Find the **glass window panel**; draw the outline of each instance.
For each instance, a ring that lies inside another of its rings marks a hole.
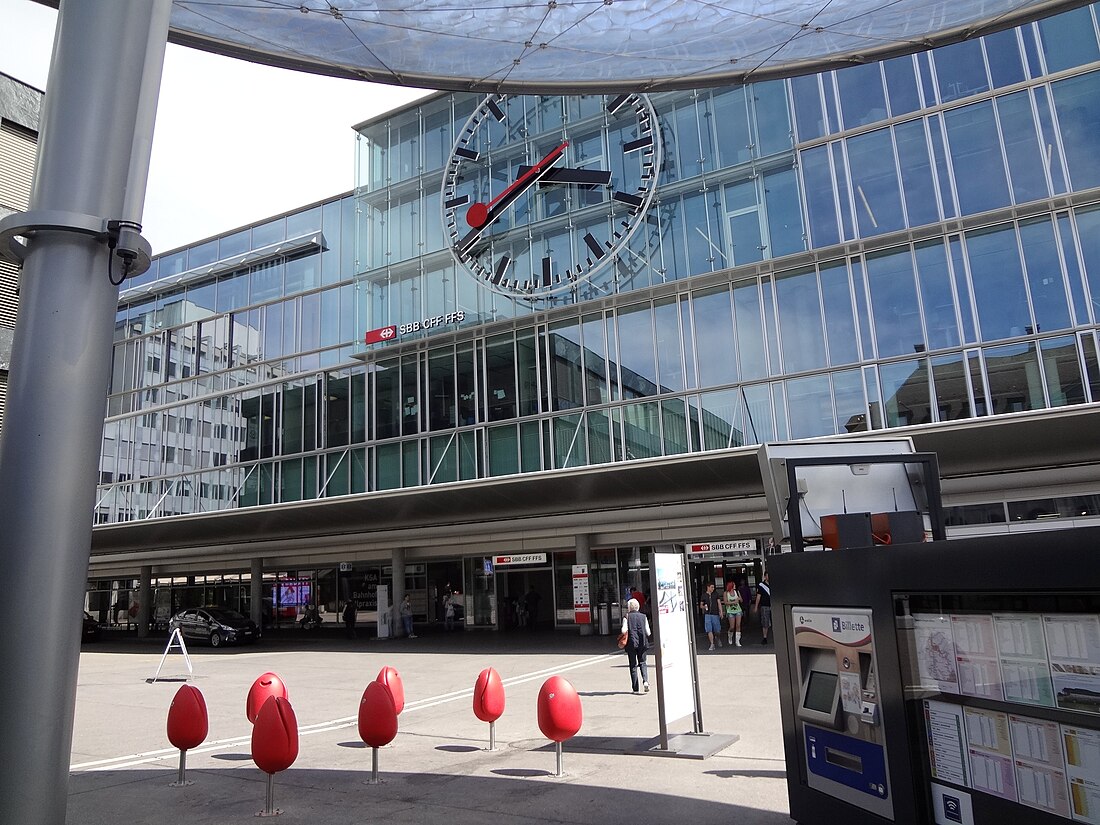
[[[516,336],[516,373],[518,380],[518,407],[520,416],[537,414],[540,410],[539,369],[534,333],[529,330],[518,332]]]
[[[374,400],[375,438],[380,439],[392,438],[400,434],[401,400],[400,371],[398,359],[389,359],[375,363],[373,372],[375,385]]]
[[[944,116],[961,213],[972,214],[1008,205],[1010,200],[999,136],[991,102],[986,101],[946,112]]]
[[[708,205],[705,193],[700,193],[695,195],[685,196],[683,200],[682,212],[686,227],[687,269],[683,271],[688,275],[692,275],[712,271],[715,259],[714,246],[708,227]]]
[[[1052,91],[1068,167],[1074,190],[1078,191],[1100,185],[1100,71],[1052,83]]]
[[[826,106],[827,132],[832,133],[840,131],[840,126],[833,75],[831,72],[822,75],[822,81]]]
[[[948,421],[972,417],[967,373],[962,353],[956,353],[931,359],[936,399],[937,421]]]
[[[301,334],[300,349],[304,351],[318,348],[321,344],[321,318],[320,314],[321,302],[319,293],[312,293],[304,296],[300,299],[301,319]]]
[[[697,292],[692,295],[699,381],[701,387],[716,386],[735,382],[737,378],[737,363],[730,291],[725,287],[709,291]]]
[[[580,343],[581,329],[575,321],[565,321],[550,326],[549,340],[551,367],[550,371],[551,389],[551,410],[563,410],[576,408],[584,406],[583,387],[583,355]]]
[[[1100,359],[1097,352],[1097,342],[1094,334],[1086,333],[1080,336],[1083,353],[1085,369],[1090,389],[1090,401],[1100,400]]]
[[[258,303],[282,296],[283,266],[281,259],[260,265],[253,269],[251,279],[251,303]]]
[[[660,377],[659,392],[663,393],[668,392],[682,391],[685,387],[681,337],[677,304],[675,299],[663,299],[655,303],[653,311],[658,364],[658,373]]]
[[[859,328],[859,337],[862,359],[867,360],[874,358],[874,344],[870,330],[870,311],[868,307],[866,283],[865,283],[863,263],[859,258],[849,259],[856,311],[856,317]]]
[[[1050,99],[1048,86],[1037,86],[1032,89],[1038,113],[1044,157],[1052,188],[1055,194],[1060,194],[1068,191],[1065,160],[1058,142],[1058,135],[1054,123],[1052,109],[1054,104]]]
[[[663,455],[675,455],[689,452],[688,432],[685,403],[683,399],[678,398],[661,401],[661,410],[663,434]]]
[[[429,483],[433,484],[451,482],[458,480],[457,440],[454,434],[449,435],[429,438]]]
[[[764,189],[768,228],[767,239],[768,257],[777,257],[803,251],[806,247],[805,234],[796,173],[794,169],[785,169],[764,174]]]
[[[772,397],[772,408],[774,413],[776,434],[778,439],[786,439],[790,437],[787,418],[785,394],[784,391],[785,387],[784,383],[776,381],[770,385]]]
[[[741,379],[751,379],[767,376],[767,364],[765,352],[760,301],[760,285],[755,281],[735,286],[734,297],[735,328],[739,358]]]
[[[800,372],[825,366],[824,334],[816,270],[809,268],[791,273],[776,274],[775,282],[776,298],[779,317],[783,364],[785,372]]]
[[[1046,159],[1041,151],[1029,94],[1025,91],[997,98],[997,107],[1004,137],[1013,194],[1016,204],[1049,196],[1045,171]]]
[[[862,237],[868,237],[903,228],[905,224],[902,208],[898,176],[889,129],[881,129],[873,132],[848,139],[847,148],[859,232]]]
[[[843,241],[855,239],[852,209],[852,196],[849,189],[848,168],[848,163],[844,152],[845,142],[839,141],[829,145],[836,181],[837,193],[842,236]]]
[[[934,59],[940,99],[944,103],[988,91],[989,87],[981,46],[979,40],[969,40],[936,49],[931,53]]]
[[[902,186],[909,227],[915,227],[939,221],[938,200],[923,119],[894,126],[894,135],[901,172]]]
[[[950,171],[942,131],[941,119],[939,115],[932,115],[928,119],[932,153],[940,195],[940,205],[945,219],[955,217],[957,213],[956,203],[950,176]]]
[[[509,334],[490,337],[486,340],[485,359],[486,385],[489,422],[516,417],[516,371],[513,336]]]
[[[251,249],[251,235],[250,230],[246,229],[236,233],[222,237],[219,242],[219,258],[223,259],[246,253]]]
[[[881,358],[922,351],[925,343],[920,321],[919,308],[913,270],[913,261],[909,247],[867,256],[867,271],[878,356]]]
[[[584,347],[582,353],[584,378],[588,405],[601,404],[610,400],[606,354],[605,326],[601,315],[589,315],[584,317],[582,324],[582,331]]]
[[[1064,336],[1059,338],[1043,340],[1040,344],[1047,394],[1051,407],[1085,403],[1086,397],[1076,342],[1074,336]]]
[[[540,436],[540,421],[530,421],[519,424],[520,436],[520,473],[536,472],[543,469],[542,450],[542,444]]]
[[[861,369],[852,369],[831,374],[836,418],[834,432],[839,433],[863,432],[869,430],[867,414],[867,405],[864,393]],[[788,398],[791,392],[788,387]]]
[[[879,365],[879,375],[884,403],[885,423],[887,428],[927,423],[932,420],[931,408],[929,398],[928,368],[926,359],[912,360]]]
[[[753,95],[757,136],[755,153],[757,157],[765,157],[778,152],[789,151],[792,147],[790,122],[785,81],[780,80],[753,83],[750,87]]]
[[[930,348],[937,349],[958,346],[960,342],[954,299],[945,248],[940,240],[916,246],[917,275],[925,318],[927,340]]]
[[[374,489],[380,490],[397,489],[401,487],[401,443],[393,443],[377,446],[374,451],[376,459],[376,483]]]
[[[1034,341],[1000,346],[984,350],[986,372],[989,384],[989,396],[993,415],[1045,408],[1044,395]]]
[[[779,353],[778,330],[778,320],[774,300],[773,289],[770,278],[764,278],[761,284],[761,295],[763,306],[762,320],[764,324],[769,374],[775,375],[781,371],[781,361]]]
[[[836,71],[835,76],[840,99],[843,124],[844,128],[851,129],[886,119],[887,115],[885,95],[879,62],[873,62],[847,67]]]
[[[428,354],[428,407],[429,429],[434,430],[456,427],[455,351],[453,347],[444,347],[432,350]]]
[[[790,436],[793,440],[834,434],[835,423],[829,379],[828,375],[819,375],[802,378],[791,379],[786,382]]]
[[[1069,214],[1063,213],[1058,215],[1058,227],[1061,250],[1067,276],[1068,284],[1073,306],[1074,315],[1078,323],[1086,323],[1089,316],[1087,305],[1084,293],[1082,274],[1078,258],[1078,254],[1073,234],[1073,228]]]
[[[981,340],[987,341],[1023,335],[1031,323],[1019,254],[1015,229],[1011,224],[966,234],[967,254],[978,317]]]
[[[624,398],[634,398],[652,395],[658,392],[652,311],[649,304],[638,304],[620,309],[617,317],[618,333],[618,349],[621,359],[620,366]]]
[[[519,472],[519,449],[516,425],[495,426],[488,429],[489,471],[489,476],[496,476],[514,474]]]
[[[745,424],[744,428],[748,444],[762,444],[776,439],[772,410],[772,403],[770,387],[766,384],[747,386],[742,389],[745,408]]]
[[[727,167],[747,162],[752,159],[750,130],[746,100],[746,88],[742,86],[716,93],[714,99],[715,122],[719,127],[717,132],[720,166]]]
[[[587,465],[585,443],[584,417],[581,413],[556,417],[552,421],[552,427],[554,442],[554,458],[553,467],[558,468],[578,467]]]
[[[970,282],[967,277],[963,250],[960,236],[955,235],[949,237],[950,258],[955,288],[955,293],[959,306],[959,315],[962,323],[963,337],[965,343],[974,343],[977,339],[973,313],[973,303]]]
[[[185,301],[189,304],[188,313],[188,320],[200,320],[213,314],[216,308],[215,303],[217,285],[214,280],[200,285],[187,287]]]
[[[812,247],[818,248],[838,243],[840,239],[835,198],[835,193],[827,146],[820,146],[801,153],[801,165]]]
[[[851,363],[859,360],[858,344],[847,265],[843,262],[823,266],[820,271],[821,288],[824,305],[825,328],[828,341],[829,363],[835,365]]]
[[[1068,302],[1059,254],[1052,224],[1048,218],[1037,221],[1021,224],[1020,231],[1028,283],[1036,326],[1031,332],[1052,331],[1071,326]]]
[[[885,72],[891,115],[895,117],[911,112],[919,110],[921,106],[919,93],[912,56],[905,56],[884,61],[883,65]]]
[[[739,388],[716,392],[704,393],[699,397],[700,405],[700,415],[703,437],[703,450],[717,450],[740,446],[748,443],[742,428],[742,393]]]
[[[1098,47],[1095,28],[1089,5],[1039,20],[1038,27],[1047,69],[1051,73],[1089,63],[1100,59],[1100,47]]]
[[[999,88],[1022,82],[1026,79],[1016,29],[1011,29],[986,36],[983,39],[994,88]]]
[[[795,77],[791,79],[792,96],[798,140],[804,142],[823,136],[826,132],[819,82],[819,75],[812,74]]]
[[[285,219],[279,218],[272,221],[252,227],[252,248],[257,249],[286,239],[285,228],[286,228]]]
[[[634,460],[662,456],[662,447],[660,429],[660,405],[655,402],[645,402],[623,406],[623,414],[626,460]]]
[[[585,415],[587,428],[589,463],[594,464],[610,463],[613,459],[611,445],[610,421],[605,413],[596,411],[588,411]]]
[[[224,276],[218,283],[217,292],[216,311],[220,313],[229,312],[240,308],[248,304],[249,274],[245,272],[238,272],[228,276]]]

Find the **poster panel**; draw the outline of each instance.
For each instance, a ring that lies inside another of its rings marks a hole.
[[[691,658],[692,654],[687,606],[687,585],[685,581],[683,557],[678,553],[654,552],[653,559],[657,588],[651,618],[659,624],[657,636],[661,644],[657,652],[657,666],[661,669],[662,677],[659,683],[662,694],[665,723],[696,713],[694,678]]]

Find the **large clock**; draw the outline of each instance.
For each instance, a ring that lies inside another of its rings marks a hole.
[[[661,145],[655,110],[646,95],[551,97],[491,94],[476,107],[455,141],[444,173],[442,195],[443,227],[456,260],[476,278],[498,292],[521,298],[536,299],[574,289],[610,267],[642,223],[653,200],[661,161]]]

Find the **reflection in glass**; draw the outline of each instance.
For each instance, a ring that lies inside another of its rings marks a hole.
[[[936,399],[937,421],[947,421],[967,418],[971,417],[971,406],[966,372],[961,352],[931,359]]]
[[[884,404],[885,426],[896,427],[927,423],[932,420],[929,398],[928,368],[926,359],[912,360],[879,365],[879,376]]]
[[[1064,336],[1059,338],[1043,340],[1041,344],[1041,354],[1049,406],[1056,407],[1087,402],[1084,389],[1075,338],[1071,336]]]
[[[1009,224],[968,233],[966,237],[967,254],[978,315],[981,340],[987,341],[1024,335],[1031,323],[1014,226]]]
[[[1002,414],[1044,408],[1043,386],[1040,377],[1034,341],[1000,346],[984,350],[984,357],[989,386],[989,398],[993,414]]]
[[[923,351],[924,339],[920,321],[918,300],[914,280],[912,256],[908,247],[867,256],[867,272],[878,357],[885,357]]]

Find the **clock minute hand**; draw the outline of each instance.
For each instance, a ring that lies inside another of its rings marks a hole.
[[[487,204],[479,203],[472,204],[467,211],[466,218],[467,223],[476,230],[482,229],[497,218],[501,212],[521,194],[543,176],[562,155],[569,142],[564,141],[533,166],[521,172],[517,179]]]

